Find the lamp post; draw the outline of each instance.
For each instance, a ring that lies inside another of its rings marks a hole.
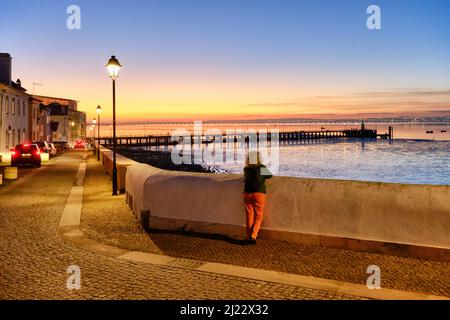
[[[116,156],[116,115],[115,108],[116,110],[115,101],[115,81],[118,77],[121,66],[119,62],[113,54],[109,60],[106,66],[111,79],[112,79],[113,103],[113,186],[112,195],[114,196],[118,195],[117,188],[117,177]]]
[[[74,128],[75,122],[72,121],[71,124],[71,142],[73,143],[75,135],[74,132]]]
[[[99,151],[100,134],[100,115],[102,111],[102,109],[100,105],[98,105],[96,109],[96,111],[98,115],[98,126],[97,143],[97,161],[101,160],[100,159],[100,154],[99,156],[100,149]]]
[[[95,143],[95,130],[96,122],[96,118],[93,118],[93,123],[92,127],[93,131],[94,141]],[[93,152],[97,151],[95,149],[94,148]]]
[[[94,140],[95,138],[95,130],[96,122],[97,122],[95,117],[94,119],[93,117],[93,121],[94,135]]]

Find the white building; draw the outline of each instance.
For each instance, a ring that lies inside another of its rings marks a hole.
[[[29,120],[29,139],[32,141],[49,141],[48,137],[44,138],[44,134],[41,135],[41,127],[45,127],[40,123],[49,121],[41,115],[40,107],[42,102],[34,97],[30,97],[29,102],[30,109]]]
[[[33,95],[33,99],[40,101],[41,110],[49,110],[48,121],[52,127],[51,138],[52,141],[56,141],[73,142],[79,139],[86,139],[86,116],[85,112],[78,111],[77,106],[78,102],[74,100],[63,98],[45,96]]]
[[[78,139],[84,139],[86,136],[86,113],[77,110],[77,101],[69,99],[44,96],[30,95],[26,93],[26,89],[23,88],[19,79],[15,82],[11,80],[12,59],[9,53],[0,53],[0,155],[3,155],[3,159],[7,159],[10,154],[10,150],[18,144],[36,141],[59,141],[72,142]]]
[[[29,134],[28,130],[29,126],[29,96],[24,88],[22,88],[20,80],[15,82],[11,81],[11,56],[8,54],[0,53],[0,153],[8,153],[11,148],[15,147],[15,145],[29,141]]]

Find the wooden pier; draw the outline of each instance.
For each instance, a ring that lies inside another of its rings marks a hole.
[[[393,139],[393,129],[389,126],[389,133],[382,134],[378,134],[377,130],[367,129],[328,130],[314,131],[304,131],[278,132],[278,141],[283,144],[287,142],[298,141],[305,141],[325,139],[342,139],[346,138],[369,139]],[[116,145],[119,147],[143,147],[176,145],[184,138],[180,137],[174,141],[171,135],[149,135],[147,136],[126,136],[116,137]],[[256,132],[256,137],[252,136],[252,138],[249,133],[235,134],[227,139],[226,135],[222,135],[222,143],[244,141],[247,143],[250,141],[259,141],[260,135]],[[192,144],[199,143],[206,144],[215,142],[214,136],[202,135],[190,135],[190,141]],[[113,137],[96,138],[100,145],[108,147],[113,145]],[[270,143],[273,137],[269,131],[264,138]]]

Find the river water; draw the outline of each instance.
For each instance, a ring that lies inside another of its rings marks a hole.
[[[434,141],[397,139],[392,141],[382,140],[368,140],[351,139],[336,141],[325,141],[307,144],[280,146],[279,151],[279,162],[277,175],[286,176],[333,179],[355,180],[417,184],[450,185],[450,141]],[[216,165],[217,169],[232,173],[242,173],[242,163],[233,163],[228,162]]]
[[[279,155],[276,175],[284,176],[386,182],[418,184],[450,185],[450,123],[367,123],[366,128],[377,129],[379,133],[385,133],[391,124],[394,128],[394,140],[366,140],[354,139],[332,140],[317,140],[279,146]],[[276,129],[280,131],[309,130],[339,130],[359,127],[356,123],[349,124],[337,123],[311,123],[307,124],[291,123],[259,123],[237,124],[228,123],[226,124],[203,124],[202,130],[214,128],[221,130],[239,128],[244,130],[253,129]],[[119,126],[118,135],[124,136],[129,135],[166,134],[178,127],[193,132],[193,126],[191,122],[186,124],[155,124],[125,125]],[[205,166],[211,167],[218,172],[242,173],[242,161],[226,161],[226,163],[205,163]],[[106,134],[108,128],[103,126],[102,131]]]

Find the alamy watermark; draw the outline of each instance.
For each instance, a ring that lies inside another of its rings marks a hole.
[[[257,129],[226,129],[225,133],[216,128],[210,128],[203,132],[202,121],[194,121],[194,133],[182,128],[174,130],[171,135],[171,141],[176,143],[171,152],[171,159],[173,163],[177,165],[184,164],[193,164],[211,166],[227,164],[239,164],[244,165],[248,156],[249,164],[257,164],[258,160],[258,152],[261,161],[268,169],[272,174],[277,174],[279,167],[279,129],[271,129],[269,133],[266,129],[255,130]]]
[[[67,272],[69,275],[67,279],[66,284],[67,289],[72,290],[79,290],[81,287],[81,271],[79,266],[75,265],[71,265],[67,268]]]
[[[380,30],[381,28],[381,8],[377,5],[370,5],[367,9],[366,13],[370,15],[367,19],[366,24],[368,29],[371,30]]]
[[[381,269],[379,266],[375,265],[371,265],[367,268],[366,273],[371,275],[367,278],[366,286],[367,284],[367,288],[371,290],[376,289],[381,289]]]
[[[71,4],[73,5],[68,6],[65,13],[69,14],[66,21],[66,25],[67,29],[72,30],[80,30],[81,28],[81,10],[79,6],[77,5]]]
[[[367,7],[366,13],[369,15],[366,21],[366,25],[369,30],[381,30],[382,26],[381,25],[381,10],[380,6],[372,4]],[[81,9],[78,5],[72,4],[67,7],[66,12],[69,15],[66,20],[66,27],[70,30],[81,30]]]

